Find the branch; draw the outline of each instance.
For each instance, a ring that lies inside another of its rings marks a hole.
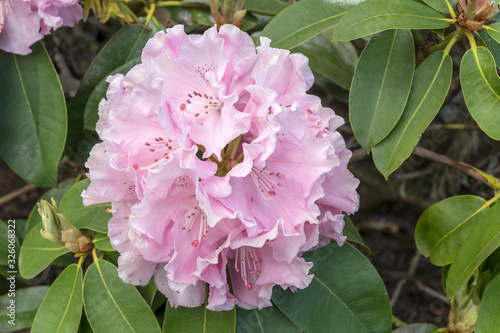
[[[14,191],[11,192],[2,197],[0,197],[0,206],[14,199],[19,196],[32,190],[36,188],[37,188],[37,186],[32,184],[28,184],[23,187]]]

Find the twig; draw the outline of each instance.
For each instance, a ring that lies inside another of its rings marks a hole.
[[[422,256],[421,255],[417,250],[415,253],[414,257],[413,257],[409,267],[407,276],[400,280],[397,284],[394,292],[390,300],[391,307],[393,308],[397,301],[403,287],[415,274],[419,261]]]
[[[30,191],[36,188],[37,188],[37,186],[32,184],[28,184],[23,187],[7,194],[2,197],[0,197],[0,206],[16,198],[21,195]]]
[[[424,285],[419,281],[415,281],[415,284],[416,286],[419,290],[424,292],[435,298],[439,299],[446,303],[448,303],[448,300],[445,295],[442,294]]]
[[[371,155],[370,154],[366,152],[367,151],[363,148],[358,148],[360,149],[357,149],[352,152],[352,156],[348,163],[351,163],[356,162],[367,158]]]
[[[471,167],[462,164],[458,161],[450,158],[444,155],[439,154],[421,147],[414,147],[413,152],[415,155],[444,164],[462,171],[472,177],[478,180],[495,189],[498,189],[494,185],[490,184],[486,178]]]

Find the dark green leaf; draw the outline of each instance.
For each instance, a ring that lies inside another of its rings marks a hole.
[[[435,332],[438,328],[438,327],[432,324],[412,324],[400,328],[393,331],[392,333],[431,333]]]
[[[309,58],[309,64],[312,70],[323,75],[337,85],[346,90],[349,90],[357,61],[358,58],[356,48],[349,42],[331,42],[325,36],[321,35],[313,38],[298,46],[291,50],[293,52],[298,52],[303,54]]]
[[[196,308],[190,308],[184,307],[172,308],[168,302],[167,303],[163,325],[163,333],[186,333],[190,332],[223,333],[236,332],[236,309],[228,311],[213,311],[207,310],[205,306],[201,306]]]
[[[317,333],[334,331],[338,333],[388,332],[391,328],[391,312],[388,296],[382,280],[375,269],[366,258],[349,244],[344,244],[340,249],[334,241],[330,244],[313,252],[304,253],[305,260],[315,263],[311,271],[314,276],[313,280],[307,288],[292,293],[288,290],[284,291],[280,288],[274,288],[272,299],[278,308],[292,321],[304,331]]]
[[[104,260],[98,260],[89,267],[85,275],[83,291],[83,299],[87,318],[92,328],[95,333],[123,332],[148,333],[160,332],[160,328],[152,311],[134,286],[124,283],[117,274],[117,268],[110,263]]]
[[[469,279],[480,264],[494,251],[500,246],[500,219],[497,217],[500,216],[500,204],[496,203],[478,220],[466,239],[463,245],[458,252],[449,270],[446,282],[446,294],[449,299],[456,295],[461,288]]]
[[[486,25],[484,27],[489,35],[498,43],[500,43],[500,22],[489,25],[490,26]]]
[[[108,252],[115,251],[111,244],[107,234],[103,233],[97,233],[93,241],[95,247],[99,250]]]
[[[143,298],[150,307],[151,307],[154,297],[157,291],[157,288],[153,278],[152,278],[146,286],[138,286],[136,287]]]
[[[288,2],[279,0],[246,0],[244,6],[248,10],[259,14],[272,15],[276,15],[290,5]]]
[[[33,227],[27,235],[21,246],[19,257],[19,271],[22,277],[26,279],[32,278],[44,270],[53,260],[62,255],[69,252],[67,248],[61,245],[55,244],[41,236],[40,231],[42,228],[42,222]]]
[[[69,222],[79,229],[88,229],[103,233],[107,233],[107,223],[112,214],[105,213],[106,208],[110,206],[109,204],[99,204],[88,206],[84,206],[82,201],[81,194],[83,190],[87,188],[90,183],[90,179],[85,179],[75,184],[68,190],[59,203],[59,207],[60,213],[64,215]]]
[[[395,170],[410,156],[414,146],[418,143],[420,136],[432,121],[439,110],[447,94],[450,85],[452,74],[452,60],[450,56],[443,51],[438,51],[431,54],[417,69],[414,76],[411,91],[403,114],[395,127],[388,136],[373,148],[373,158],[378,169],[386,178]]]
[[[41,187],[57,187],[57,169],[64,147],[67,129],[66,106],[63,92],[57,74],[50,58],[42,43],[39,42],[31,46],[33,52],[26,56],[20,56],[12,53],[0,52],[0,103],[2,107],[2,119],[0,123],[0,154],[8,165],[21,177],[27,181]]]
[[[30,328],[38,308],[49,288],[48,286],[33,286],[15,291],[15,296],[7,294],[0,296],[0,332],[18,332],[21,330]],[[14,300],[15,311],[15,315],[11,318],[11,309],[7,308],[10,306],[12,309],[11,300]],[[14,326],[8,322],[15,317]]]
[[[500,43],[496,42],[485,30],[486,29],[480,29],[482,30],[477,31],[477,33],[481,38],[484,42],[492,54],[495,60],[497,68],[500,68]]]
[[[20,244],[16,234],[16,220],[8,220],[7,223],[1,220],[0,221],[0,239],[2,239],[4,244],[0,248],[0,266],[5,266],[7,269],[7,271],[15,271],[17,266],[17,255],[19,248]]]
[[[356,68],[350,93],[349,105],[350,109],[349,117],[354,134],[360,145],[368,151],[388,135],[400,118],[405,107],[411,87],[415,63],[414,44],[411,32],[407,30],[389,30],[373,36],[363,52]]]
[[[344,214],[344,219],[345,225],[343,231],[344,236],[346,236],[348,241],[356,243],[360,245],[364,248],[368,255],[371,255],[372,251],[371,250],[364,242],[358,230],[349,216],[345,215]]]
[[[474,333],[486,333],[493,332],[497,331],[500,326],[500,316],[498,315],[500,312],[500,275],[496,275],[487,285],[482,298],[481,303],[481,307],[478,316],[475,330]]]
[[[284,333],[295,332],[300,333],[303,331],[291,321],[277,308],[273,306],[274,307],[269,307],[259,310],[255,309],[251,310],[245,310],[238,307],[236,310],[236,328],[238,333],[251,333],[255,332],[268,333]]]
[[[496,140],[500,140],[500,111],[500,80],[495,65],[495,61],[489,50],[484,47],[474,47],[465,53],[462,59],[460,70],[460,80],[465,101],[472,116],[479,126],[487,135]]]
[[[392,29],[432,29],[447,28],[449,24],[444,17],[434,10],[426,6],[410,0],[391,0],[390,4],[384,0],[367,0],[352,9],[339,21],[333,37],[336,40],[352,40],[373,34],[382,31]]]
[[[422,254],[427,257],[431,255],[431,261],[434,265],[443,266],[450,264],[472,228],[473,228],[477,221],[487,211],[486,201],[481,197],[469,195],[450,197],[430,207],[423,213],[418,222],[415,231],[415,239],[417,247]]]
[[[458,0],[423,0],[426,4],[438,11],[442,13],[449,13],[454,12],[453,7],[458,4]]]
[[[262,32],[262,35],[271,38],[271,46],[286,49],[292,49],[307,40],[330,28],[353,6],[352,2],[321,0],[302,0],[285,9],[269,22]]]
[[[329,94],[335,99],[342,102],[347,103],[349,98],[349,92],[346,90],[341,88],[335,84],[329,79],[322,75],[314,71],[315,82],[322,90]]]
[[[64,332],[77,332],[79,326],[82,313],[83,302],[82,295],[82,284],[83,276],[81,268],[75,264],[72,264],[63,271],[53,283],[44,298],[37,313],[33,322],[32,333],[44,333],[51,332],[55,333]]]

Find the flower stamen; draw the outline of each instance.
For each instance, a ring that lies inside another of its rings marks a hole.
[[[211,96],[206,93],[202,94],[196,91],[194,91],[186,96],[189,98],[185,100],[185,103],[180,104],[180,110],[185,112],[195,117],[198,117],[203,114],[208,114],[211,112],[218,111],[223,107],[224,103]]]
[[[206,238],[206,234],[210,228],[207,223],[207,218],[205,213],[196,205],[192,210],[187,213],[181,230],[185,230],[190,233],[194,227],[198,227],[198,234],[197,239],[194,239],[191,243],[192,247],[197,247],[202,240]]]
[[[154,155],[153,159],[153,163],[147,166],[139,166],[139,164],[134,164],[133,167],[136,170],[145,170],[150,169],[158,165],[160,160],[166,160],[170,159],[171,153],[177,151],[179,148],[176,142],[169,139],[164,139],[161,137],[157,137],[151,142],[145,142],[144,144],[149,152]]]
[[[265,200],[269,200],[277,195],[276,190],[282,186],[282,184],[276,181],[276,177],[280,176],[280,172],[274,173],[276,172],[267,172],[265,166],[262,170],[255,167],[252,167],[251,175],[255,185],[256,185],[261,195]]]
[[[245,246],[236,249],[235,260],[235,264],[234,268],[236,272],[240,273],[246,289],[249,291],[252,290],[253,286],[252,282],[255,282],[256,276],[260,276],[261,264],[261,258],[257,254],[254,248]]]

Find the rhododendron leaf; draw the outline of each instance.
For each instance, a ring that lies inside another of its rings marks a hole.
[[[237,332],[246,333],[260,332],[265,333],[284,333],[295,332],[299,333],[303,331],[286,317],[278,308],[273,306],[261,309],[261,310],[254,309],[250,310],[245,310],[239,307],[236,310],[237,318],[236,316]]]
[[[52,197],[57,202],[59,202],[63,196],[67,191],[75,182],[75,178],[70,178],[59,183],[57,188],[53,188],[40,197],[39,201],[43,199],[50,202]],[[16,228],[16,231],[21,232],[25,236],[31,229],[34,226],[42,221],[40,215],[38,211],[38,207],[35,203],[28,217],[27,222],[24,227],[22,231]]]
[[[366,0],[349,11],[338,23],[333,36],[334,40],[352,40],[373,34],[382,31],[392,29],[434,29],[445,28],[450,25],[443,16],[431,8],[410,0],[392,0],[389,4],[384,0]]]
[[[25,57],[0,51],[0,103],[2,107],[2,118],[0,122],[0,154],[7,164],[22,178],[29,182],[41,187],[57,187],[57,169],[64,147],[67,129],[66,105],[60,82],[51,60],[41,42],[32,45],[33,52]]]
[[[482,29],[476,32],[479,35],[486,45],[488,49],[492,54],[495,60],[497,69],[498,68],[500,68],[500,43],[496,42],[486,31],[485,29]]]
[[[368,151],[388,135],[401,117],[409,95],[413,76],[415,59],[413,38],[409,30],[389,30],[373,36],[363,51],[357,66],[350,92],[349,115],[351,124],[355,137],[363,148]]]
[[[145,286],[138,286],[136,287],[139,292],[148,305],[151,307],[153,301],[157,290],[156,283],[155,285],[154,279],[151,279],[149,283]]]
[[[402,327],[391,332],[394,333],[431,333],[435,332],[438,328],[438,327],[432,324],[426,324],[413,324]]]
[[[458,4],[458,0],[423,0],[426,4],[438,11],[442,13],[449,13],[453,11],[453,7]]]
[[[108,252],[115,251],[111,244],[107,234],[103,233],[97,233],[93,241],[94,246],[99,250]]]
[[[487,285],[482,297],[481,302],[481,307],[479,312],[475,329],[474,333],[482,333],[495,332],[498,328],[500,324],[500,318],[497,313],[500,313],[500,302],[498,301],[500,298],[500,276],[496,275],[490,281]]]
[[[7,315],[11,312],[7,307],[11,304],[10,302],[13,298],[7,293],[0,297],[0,332],[19,332],[20,330],[29,329],[32,324],[38,308],[49,288],[49,286],[34,286],[21,289],[15,291],[15,326],[7,322],[12,319]]]
[[[4,241],[5,246],[0,247],[0,266],[7,268],[9,263],[8,259],[12,260],[12,257],[9,258],[9,250],[14,248],[15,253],[19,253],[20,242],[18,238],[14,233],[13,237],[8,235],[13,235],[8,231],[12,229],[12,223],[9,222],[10,228],[6,222],[0,219],[0,236]],[[9,247],[12,238],[14,240],[15,248]],[[6,271],[12,271],[14,267],[17,267],[17,259],[15,264],[9,268],[12,268]],[[16,218],[16,229],[19,221]]]
[[[94,130],[98,119],[98,107],[101,100],[105,98],[107,89],[109,84],[106,80],[108,76],[106,76],[99,81],[88,98],[84,110],[84,126],[85,130]],[[121,66],[117,67],[108,74],[112,75],[120,73],[123,74],[127,73],[129,70],[140,62],[140,57],[134,57]]]
[[[321,35],[313,38],[292,49],[292,52],[300,52],[309,58],[309,64],[311,69],[323,75],[339,86],[344,89],[349,90],[357,61],[358,57],[357,52],[352,43],[348,42],[330,42],[325,36]]]
[[[498,43],[500,43],[500,22],[496,23],[495,23],[488,26],[485,26],[485,28],[488,34]]]
[[[65,269],[57,278],[53,283],[45,296],[35,317],[31,331],[34,333],[39,332],[43,333],[48,332],[77,332],[82,314],[83,301],[82,296],[82,289],[83,275],[81,267],[77,266],[76,264],[72,264]]]
[[[395,170],[410,156],[414,146],[418,143],[420,136],[432,121],[443,103],[450,86],[452,71],[452,60],[450,56],[443,51],[438,51],[433,53],[419,66],[415,72],[411,91],[404,111],[399,121],[389,135],[373,148],[373,158],[378,169],[386,178]]]
[[[19,271],[22,277],[28,279],[32,278],[41,272],[54,260],[64,254],[70,252],[67,248],[61,245],[53,243],[50,241],[42,237],[40,231],[43,227],[41,222],[33,227],[27,235],[22,244],[19,255]]]
[[[347,243],[340,248],[334,241],[325,247],[312,252],[305,253],[304,258],[308,261],[313,261],[314,265],[310,272],[315,276],[308,288],[293,293],[288,290],[284,291],[278,287],[273,288],[273,301],[282,312],[305,332],[331,332],[333,326],[336,332],[340,333],[363,332],[388,332],[391,328],[391,313],[389,301],[385,287],[382,280],[375,269],[361,253]]]
[[[84,206],[82,200],[81,194],[83,190],[87,188],[90,183],[90,179],[85,179],[72,186],[66,193],[61,200],[59,204],[60,213],[64,215],[69,222],[79,229],[88,229],[103,233],[107,233],[107,223],[112,214],[105,213],[106,208],[111,206],[108,204],[97,204],[90,206]]]
[[[432,263],[438,266],[444,266],[450,264],[472,228],[473,228],[479,218],[488,210],[483,206],[486,201],[481,197],[469,195],[464,195],[448,198],[437,203],[426,209],[418,221],[415,231],[415,239],[417,247],[422,254],[427,257],[429,256]]]
[[[349,2],[340,1],[336,2],[327,0],[302,0],[285,9],[276,16],[262,31],[262,35],[270,38],[272,42],[270,46],[286,49],[292,49],[307,40],[332,27],[353,5],[360,1],[347,1]]]
[[[449,299],[456,295],[461,288],[469,279],[480,264],[494,251],[500,246],[500,220],[498,217],[500,213],[500,204],[496,203],[477,221],[474,227],[470,232],[454,259],[447,274],[446,285],[446,294]]]
[[[244,7],[248,10],[259,14],[272,15],[276,15],[290,5],[290,3],[284,1],[278,0],[245,0]]]
[[[206,332],[208,333],[213,332],[223,333],[236,332],[236,309],[234,308],[229,311],[211,311],[202,306],[195,308],[180,307],[174,308],[167,303],[163,325],[163,333]]]
[[[157,321],[153,313],[149,307],[135,287],[122,281],[118,276],[116,266],[104,260],[98,260],[91,265],[86,272],[83,287],[83,299],[87,318],[92,328],[95,333],[121,332],[152,333],[161,331]]]
[[[343,235],[346,236],[348,241],[356,243],[362,246],[365,250],[368,255],[371,255],[372,251],[371,250],[364,242],[358,230],[353,222],[348,215],[344,215],[344,219],[345,225],[343,231]]]
[[[152,37],[157,30],[152,24],[151,31],[141,28],[133,27],[129,25],[125,25],[108,41],[93,61],[86,73],[74,98],[69,105],[68,110],[68,124],[69,130],[66,147],[69,159],[79,162],[83,162],[87,159],[91,148],[97,142],[89,132],[83,130],[87,128],[93,129],[96,124],[84,123],[84,111],[90,96],[98,84],[119,67],[123,65],[132,59],[139,57],[148,39]]]
[[[329,79],[320,73],[314,72],[315,84],[319,86],[323,90],[330,95],[335,99],[342,102],[347,103],[349,98],[349,92],[346,90],[341,88],[335,84]]]
[[[474,47],[465,53],[462,59],[460,70],[460,79],[463,93],[466,104],[472,116],[479,126],[487,135],[496,140],[500,140],[500,111],[500,80],[495,65],[495,61],[490,51],[484,47]]]

